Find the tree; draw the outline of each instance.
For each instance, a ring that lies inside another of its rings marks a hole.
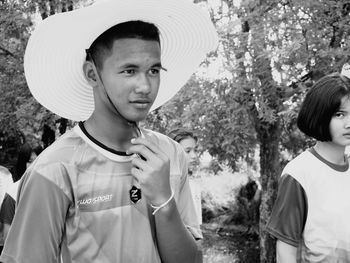
[[[23,66],[23,58],[26,45],[28,38],[33,27],[33,19],[37,20],[36,15],[38,11],[43,19],[55,13],[68,11],[73,9],[76,1],[70,0],[63,0],[57,1],[49,0],[45,1],[3,0],[0,3],[0,89],[2,95],[0,99],[0,132],[5,143],[8,140],[13,142],[8,150],[10,151],[10,160],[16,155],[16,150],[11,149],[18,147],[20,143],[18,134],[23,133],[31,143],[40,141],[40,134],[44,124],[48,124],[55,129],[55,120],[59,117],[54,115],[40,105],[36,101],[32,96],[26,84]],[[6,156],[8,146],[4,146],[3,150]],[[9,144],[3,143],[3,146]]]
[[[26,42],[29,33],[28,30],[31,24],[29,17],[25,16],[23,4],[15,1],[2,1],[0,4],[0,88],[1,92],[0,103],[0,131],[3,135],[3,142],[4,146],[3,151],[9,150],[12,156],[16,154],[16,150],[14,149],[19,143],[19,130],[17,124],[17,118],[16,111],[19,106],[25,99],[29,97],[29,92],[26,88],[23,72],[23,55]],[[8,161],[8,156],[3,156],[3,160]]]
[[[265,233],[264,228],[271,212],[276,195],[277,183],[286,158],[291,158],[313,142],[300,133],[296,128],[295,122],[299,106],[305,93],[316,80],[328,73],[339,70],[344,63],[349,61],[350,4],[347,0],[337,1],[288,0],[278,1],[242,0],[238,5],[233,1],[223,0],[211,5],[211,1],[206,1],[221,38],[219,49],[208,58],[208,63],[220,61],[221,71],[216,79],[197,77],[185,87],[181,94],[157,112],[159,118],[163,120],[163,112],[168,118],[164,125],[173,125],[175,118],[180,119],[183,124],[193,126],[201,131],[203,142],[211,154],[219,156],[234,168],[234,163],[249,154],[252,147],[257,145],[260,152],[260,172],[263,191],[260,212],[261,262],[275,262],[275,241]],[[170,115],[172,110],[177,111],[178,115]],[[287,151],[287,157],[281,154]]]

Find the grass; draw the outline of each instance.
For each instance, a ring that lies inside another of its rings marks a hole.
[[[203,218],[203,222],[202,229],[204,238],[202,243],[203,255],[203,263],[254,263],[259,262],[259,237],[255,235],[246,234],[247,227],[243,225],[225,225],[224,220],[226,218],[234,213],[234,209],[237,194],[241,186],[245,184],[248,180],[248,173],[232,173],[227,170],[225,170],[216,175],[205,174],[190,180],[196,180],[202,190],[202,204],[204,211],[210,210],[212,213],[212,217]]]

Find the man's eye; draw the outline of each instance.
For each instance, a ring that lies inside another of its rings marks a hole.
[[[156,68],[152,69],[151,68],[150,73],[153,75],[158,75],[160,71],[160,69]]]
[[[121,72],[121,73],[129,75],[135,74],[136,71],[133,69],[128,69]]]

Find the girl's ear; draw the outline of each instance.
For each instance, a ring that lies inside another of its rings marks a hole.
[[[97,86],[98,85],[96,68],[94,64],[93,63],[89,61],[85,61],[83,65],[83,70],[85,78],[88,82],[93,88]]]

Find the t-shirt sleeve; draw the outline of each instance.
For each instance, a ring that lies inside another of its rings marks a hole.
[[[308,212],[307,197],[303,188],[299,182],[287,173],[280,178],[277,198],[274,205],[271,216],[267,224],[266,229],[271,235],[284,242],[295,247],[298,246],[302,236]]]
[[[15,208],[16,204],[15,200],[8,194],[6,193],[0,209],[0,222],[5,223],[11,225],[15,212]]]
[[[179,199],[177,205],[180,215],[186,227],[191,233],[196,240],[204,238],[199,225],[192,195],[189,184],[189,180],[187,172],[187,165],[184,154],[183,156],[182,176],[180,186]]]
[[[5,243],[4,249],[0,258],[0,262],[9,263],[22,263],[26,262],[47,263],[55,263],[59,262],[60,246],[64,229],[66,215],[69,208],[70,200],[54,180],[50,179],[35,171],[30,174],[25,174],[19,187],[17,206],[14,218]],[[61,172],[51,168],[48,173],[55,173],[59,174]]]

